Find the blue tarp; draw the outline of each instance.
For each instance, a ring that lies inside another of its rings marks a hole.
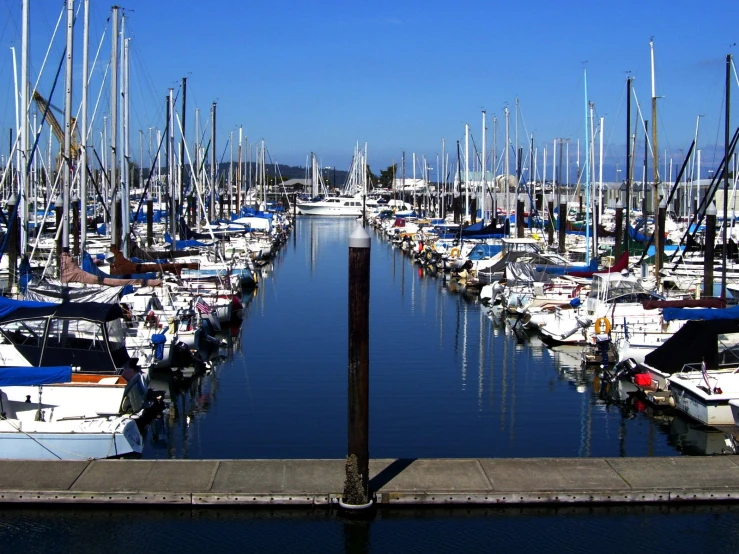
[[[662,316],[665,321],[680,320],[712,320],[735,319],[739,319],[739,305],[727,308],[720,309],[712,308],[674,308],[670,307],[662,309]]]
[[[56,305],[55,303],[31,301],[29,300],[16,300],[0,296],[0,318],[4,317],[18,309],[23,308],[34,308],[54,306]]]
[[[0,386],[32,386],[59,383],[66,383],[71,381],[72,371],[71,366],[29,367],[14,367],[4,366],[0,368]]]
[[[675,254],[678,249],[679,249],[681,253],[685,251],[685,246],[673,245],[664,245],[664,253],[671,256]],[[647,250],[647,257],[653,257],[656,252],[656,247],[652,244]]]
[[[153,334],[150,338],[151,342],[154,347],[154,355],[156,360],[160,361],[163,359],[164,351],[164,346],[167,340],[165,332],[161,332],[163,333]]]
[[[188,240],[180,240],[175,242],[175,248],[177,249],[197,247],[204,247],[211,246],[213,243],[203,243],[199,241],[194,239]],[[165,233],[165,242],[171,245],[172,241],[172,237],[169,233]]]
[[[641,242],[647,242],[649,239],[649,237],[638,230],[630,225],[629,224],[628,229],[629,235],[631,239]]]

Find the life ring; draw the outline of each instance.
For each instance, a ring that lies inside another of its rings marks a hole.
[[[600,335],[601,334],[610,334],[611,328],[611,324],[610,320],[606,317],[601,317],[595,321],[595,326],[594,324],[596,334]]]
[[[459,257],[460,253],[460,249],[457,247],[455,247],[451,249],[450,254],[451,257]]]

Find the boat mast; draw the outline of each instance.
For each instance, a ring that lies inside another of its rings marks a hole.
[[[64,120],[64,156],[66,164],[64,171],[63,206],[62,219],[62,252],[69,252],[69,213],[70,191],[72,179],[72,154],[71,150],[72,122],[72,82],[73,60],[73,36],[74,14],[74,0],[67,0],[67,35],[65,89]],[[23,83],[24,88],[27,83]],[[61,255],[61,251],[56,254]],[[24,121],[26,117],[24,112]]]
[[[586,226],[586,242],[585,246],[586,260],[586,264],[590,263],[591,252],[590,237],[590,132],[589,123],[590,117],[587,84],[587,68],[584,69],[585,116],[585,182],[584,186],[586,195],[586,212],[585,216]],[[578,157],[579,155],[579,147],[578,149]]]
[[[496,176],[497,168],[497,139],[498,125],[497,116],[493,115],[493,162],[492,166],[494,183],[494,189],[495,193],[493,196],[493,202],[491,207],[492,217],[497,222],[497,200],[498,184]]]
[[[655,82],[654,53],[654,43],[653,38],[650,38],[651,72],[651,96],[652,142],[653,174],[653,205],[655,228],[654,234],[655,238],[654,242],[655,246],[655,278],[658,289],[660,285],[660,272],[662,264],[663,252],[658,246],[662,243],[656,239],[664,231],[660,227],[658,214],[659,198],[659,185],[658,144],[657,139],[658,135],[657,122],[657,100]],[[646,213],[644,216],[646,222]]]
[[[89,0],[84,0],[83,42],[82,75],[82,103],[81,126],[80,160],[79,165],[81,171],[80,176],[80,254],[86,251],[87,223],[87,151],[88,117],[88,81],[89,63],[88,59],[89,49]]]
[[[169,199],[168,205],[170,228],[169,232],[172,239],[172,251],[176,250],[177,222],[174,175],[175,175],[174,162],[175,153],[174,152],[174,97],[173,88],[169,88],[169,93],[167,99],[167,174],[168,197]]]
[[[242,168],[242,152],[243,130],[241,124],[239,128],[238,161],[237,174],[236,199],[236,204],[235,209],[236,213],[236,217],[240,217],[241,209],[241,197],[242,175],[243,177]]]
[[[176,205],[178,214],[186,214],[185,189],[184,190],[185,176],[185,152],[186,130],[186,104],[187,82],[187,77],[182,77],[182,93],[181,116],[181,133],[182,133],[180,145],[179,183],[179,192]],[[184,239],[186,237],[180,237]]]
[[[469,195],[469,124],[465,124],[465,172],[464,176],[465,188],[465,217],[470,216]]]
[[[630,194],[631,184],[631,132],[630,127],[631,105],[631,77],[628,75],[626,85],[626,98],[627,102],[626,113],[626,190],[625,213],[624,235],[623,239],[621,237],[617,238],[624,241],[624,252],[628,251],[629,243],[630,208],[631,204]]]
[[[602,220],[604,198],[603,197],[603,169],[604,147],[603,139],[604,137],[604,117],[600,117],[599,140],[599,192],[598,196],[599,214],[599,220]]]
[[[217,162],[216,147],[216,102],[212,102],[211,119],[211,173],[210,196],[208,214],[208,222],[211,223],[214,218],[215,192],[217,172],[216,167]]]
[[[726,274],[727,270],[726,268],[728,253],[727,231],[728,219],[728,198],[729,176],[729,141],[730,135],[729,131],[730,117],[730,85],[732,58],[731,54],[727,54],[726,59],[726,68],[725,91],[726,96],[725,109],[725,132],[724,155],[724,170],[723,174],[724,180],[723,217],[722,242],[723,240],[722,257],[722,267],[721,298],[726,300],[726,287],[727,281]]]
[[[482,153],[481,162],[482,168],[481,189],[481,193],[479,196],[479,203],[482,222],[483,226],[485,225],[486,211],[486,190],[487,186],[486,179],[486,147],[486,111],[482,110]]]
[[[110,143],[110,160],[109,164],[110,172],[110,183],[111,191],[110,195],[111,211],[111,248],[115,248],[119,247],[116,229],[120,215],[118,212],[117,195],[117,148],[118,108],[118,38],[119,6],[112,6],[112,12],[111,61],[111,95],[110,116],[111,120]]]
[[[505,223],[504,225],[508,228],[508,236],[510,237],[511,231],[509,222],[510,216],[509,189],[510,191],[509,174],[509,148],[510,144],[509,133],[509,111],[506,106],[504,113],[505,113]]]
[[[21,147],[18,157],[20,173],[18,192],[18,203],[16,209],[16,219],[20,213],[21,220],[20,229],[20,243],[21,257],[27,253],[28,233],[28,187],[27,159],[30,145],[28,128],[29,94],[28,74],[29,68],[29,52],[30,0],[23,0],[22,7],[22,35],[21,58],[21,104],[19,125],[17,133],[20,133]],[[10,269],[15,273],[15,267]],[[13,155],[11,150],[9,156]],[[9,283],[10,287],[14,283]]]
[[[123,154],[121,158],[121,216],[122,240],[121,249],[124,256],[128,257],[129,253],[130,231],[130,154],[129,131],[129,65],[129,39],[125,35],[126,16],[124,11],[121,21],[121,36],[122,58],[121,70],[122,78],[122,88],[121,92],[123,119],[122,132]]]

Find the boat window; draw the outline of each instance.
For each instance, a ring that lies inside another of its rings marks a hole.
[[[718,334],[719,365],[729,364],[737,364],[739,361],[739,333]]]
[[[47,319],[35,319],[9,322],[0,326],[0,331],[9,341],[15,345],[32,346],[39,347],[41,344]]]
[[[105,337],[101,323],[83,320],[61,319],[52,319],[49,328],[49,333],[47,341],[47,347],[52,348],[58,348],[75,349],[89,351],[106,351]]]

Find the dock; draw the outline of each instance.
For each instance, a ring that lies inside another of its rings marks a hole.
[[[715,502],[734,502],[739,500],[739,456],[724,455],[708,457],[474,459],[390,459],[370,461],[370,480],[377,506],[531,505]],[[343,490],[345,460],[286,459],[282,460],[136,460],[46,461],[0,460],[0,504],[80,504],[231,506],[249,507],[276,506],[331,507],[337,505]]]

